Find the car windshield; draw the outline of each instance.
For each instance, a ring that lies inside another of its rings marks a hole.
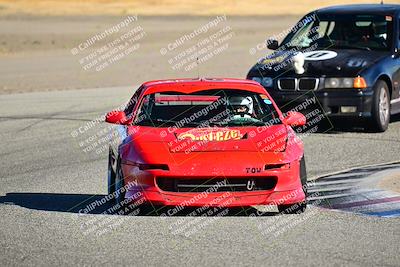
[[[253,93],[249,91],[222,89],[220,90],[213,90],[201,91],[189,94],[185,94],[176,92],[169,92],[157,93],[145,95],[140,104],[134,124],[136,125],[158,127],[173,127],[177,128],[194,127],[227,126],[260,126],[278,124],[282,123],[277,112],[267,95]]]
[[[314,47],[320,49],[326,48],[347,49],[378,50],[389,50],[392,43],[392,16],[378,15],[360,15],[338,14],[314,14],[305,16],[302,20],[301,19],[283,41],[281,47],[285,49],[296,47],[299,48],[307,48]]]

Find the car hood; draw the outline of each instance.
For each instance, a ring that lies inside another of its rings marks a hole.
[[[353,77],[358,75],[363,69],[367,68],[384,57],[390,55],[390,53],[386,51],[372,51],[356,49],[334,49],[330,50],[321,50],[308,52],[304,52],[305,57],[304,70],[304,74],[296,74],[291,60],[292,56],[285,51],[276,53],[266,59],[261,61],[252,67],[248,75],[248,78],[255,77],[270,77],[275,78],[283,75],[288,76],[298,76],[319,77],[323,76],[328,77]]]
[[[280,124],[279,125],[250,127],[232,127],[226,128],[224,127],[201,128],[177,128],[179,129],[167,128],[141,127],[131,137],[131,141],[137,152],[150,153],[164,152],[175,153],[208,152],[253,151],[276,152],[285,150],[288,136],[286,125]]]

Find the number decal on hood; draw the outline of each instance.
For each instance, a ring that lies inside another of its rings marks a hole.
[[[334,58],[337,56],[337,53],[333,51],[325,50],[315,50],[317,51],[304,52],[305,60],[312,61],[322,60],[326,60]]]

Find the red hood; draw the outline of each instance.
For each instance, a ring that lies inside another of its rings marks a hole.
[[[169,128],[138,127],[132,135],[132,140],[139,149],[143,151],[153,151],[159,145],[165,147],[172,153],[206,152],[229,151],[258,151],[262,152],[281,151],[285,151],[287,140],[287,131],[285,125],[281,124],[267,127],[233,127],[191,128],[178,128],[180,129]]]

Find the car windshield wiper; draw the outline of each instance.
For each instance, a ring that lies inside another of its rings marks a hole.
[[[222,122],[218,124],[216,125],[218,126],[262,126],[266,125],[264,122],[256,120],[231,120],[226,122]]]
[[[167,124],[168,121],[157,120],[145,119],[140,121],[139,121],[135,123],[136,125],[145,126],[152,126],[157,127],[162,125]]]
[[[371,48],[367,47],[360,46],[350,45],[334,45],[333,48],[351,49],[355,49],[364,50],[371,51]]]
[[[183,125],[179,124],[182,122],[178,121],[171,120],[157,119],[146,119],[136,123],[137,125],[148,126],[160,127],[161,126],[176,126],[177,128],[192,127],[198,126],[201,123],[196,122],[192,122],[181,124]]]

